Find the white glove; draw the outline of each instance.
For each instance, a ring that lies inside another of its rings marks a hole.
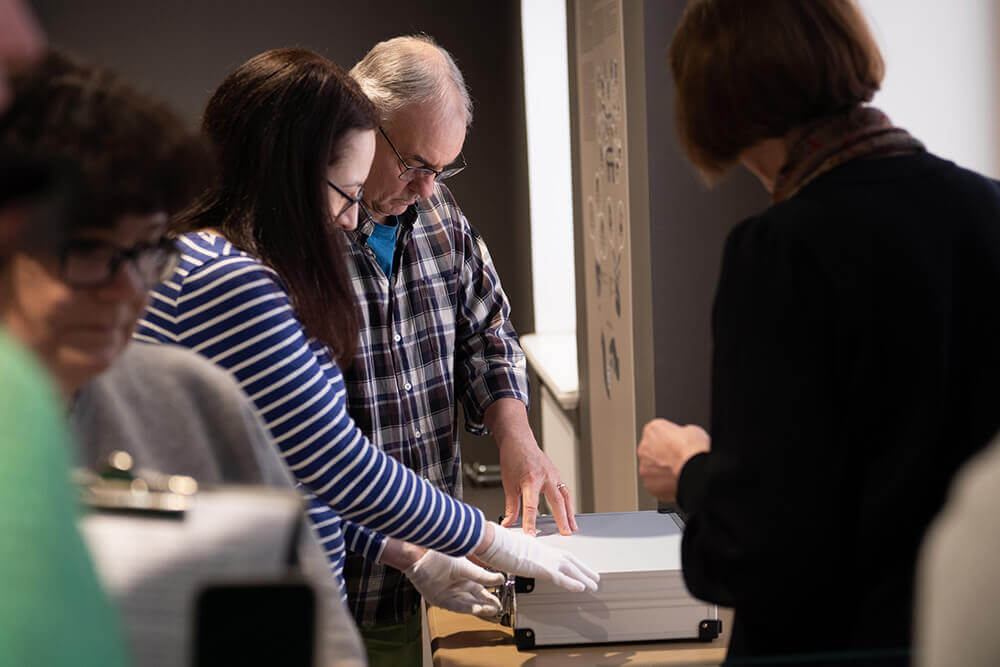
[[[537,539],[494,524],[494,540],[485,552],[476,556],[484,564],[507,573],[547,580],[565,589],[575,592],[581,592],[586,589],[594,592],[598,590],[599,575],[573,555],[560,549],[548,546]]]
[[[429,549],[424,555],[403,572],[407,576],[429,605],[435,605],[454,612],[470,614],[484,618],[496,616],[500,612],[501,602],[483,587],[503,585],[505,578],[501,573],[488,571],[474,564],[466,558],[456,558]]]

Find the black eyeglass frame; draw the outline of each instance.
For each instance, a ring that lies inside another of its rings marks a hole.
[[[131,262],[136,271],[144,281],[147,288],[151,288],[157,283],[170,277],[176,268],[180,258],[180,252],[174,239],[165,237],[156,243],[138,245],[131,248],[120,248],[109,242],[89,239],[79,239],[71,240],[61,246],[59,254],[59,268],[60,278],[69,286],[75,288],[100,288],[113,283],[125,261]],[[92,250],[99,247],[109,248],[113,251],[107,263],[106,271],[107,275],[100,279],[90,280],[77,280],[70,273],[71,255],[75,249],[86,248]],[[142,256],[156,256],[152,253],[162,253],[162,258],[155,266],[156,270],[148,275],[143,274],[143,266],[139,261]]]
[[[459,158],[461,161],[461,165],[453,167],[447,166],[440,171],[425,167],[411,166],[406,163],[385,132],[383,128],[379,125],[379,130],[403,167],[403,171],[399,174],[398,179],[405,181],[412,181],[420,174],[428,174],[432,175],[435,182],[439,182],[452,177],[461,172],[469,166],[464,157],[464,153],[460,151]],[[414,174],[409,177],[408,174]]]
[[[327,179],[328,186],[347,200],[347,202],[333,218],[335,220],[337,219],[349,210],[352,206],[357,205],[361,206],[361,202],[364,190],[363,185],[359,187],[357,195],[353,197],[349,195],[343,190]]]

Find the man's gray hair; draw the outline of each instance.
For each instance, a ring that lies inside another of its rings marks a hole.
[[[402,108],[411,104],[437,101],[444,105],[451,103],[455,95],[465,115],[466,127],[472,126],[473,104],[461,72],[451,55],[428,35],[418,34],[398,37],[377,43],[349,72],[377,108],[383,120],[387,120]]]

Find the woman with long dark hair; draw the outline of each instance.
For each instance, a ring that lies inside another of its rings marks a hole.
[[[356,347],[359,319],[343,263],[342,230],[355,228],[363,184],[373,158],[377,116],[370,102],[344,70],[318,55],[302,49],[279,49],[258,55],[235,70],[210,98],[202,127],[216,149],[220,178],[174,225],[182,254],[177,271],[159,286],[135,336],[144,341],[186,345],[232,373],[253,402],[295,476],[312,495],[311,516],[336,574],[341,576],[345,547],[405,571],[429,602],[473,613],[490,613],[498,604],[481,586],[497,579],[460,557],[475,552],[480,560],[501,570],[545,578],[572,590],[596,589],[597,575],[571,556],[484,520],[481,512],[449,497],[368,442],[346,412],[343,381],[338,364],[349,364]]]

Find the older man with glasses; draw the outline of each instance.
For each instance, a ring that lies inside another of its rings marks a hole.
[[[509,318],[509,305],[484,241],[467,220],[443,181],[468,167],[461,152],[472,117],[472,104],[461,73],[450,54],[425,35],[394,38],[376,45],[350,72],[381,113],[381,124],[374,161],[362,195],[363,214],[348,246],[353,283],[364,320],[360,350],[352,365],[344,370],[350,414],[374,443],[447,492],[460,497],[462,490],[456,399],[462,402],[469,431],[492,434],[499,448],[506,503],[506,525],[522,514],[526,531],[533,531],[540,493],[546,496],[561,533],[576,530],[570,493],[552,462],[538,447],[527,421],[528,388],[524,356]],[[398,571],[350,556],[345,567],[350,605],[365,638],[371,664],[418,664],[420,647],[419,596]]]

